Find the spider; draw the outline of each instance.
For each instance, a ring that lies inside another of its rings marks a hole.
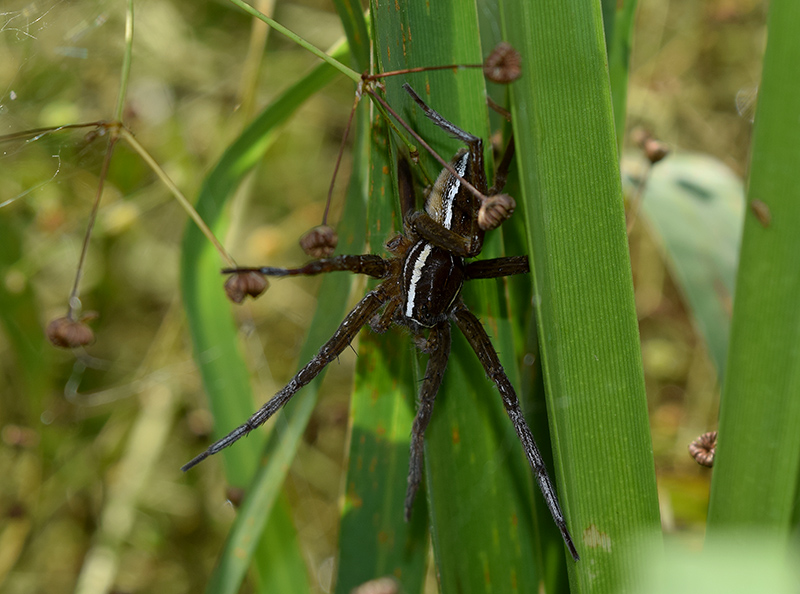
[[[384,333],[393,323],[408,328],[417,345],[429,358],[418,398],[418,409],[412,428],[408,482],[404,506],[407,521],[422,478],[424,434],[431,418],[434,403],[449,357],[453,322],[465,336],[488,375],[496,385],[551,514],[573,558],[579,558],[543,460],[519,404],[515,391],[481,322],[466,306],[460,295],[464,282],[475,279],[496,278],[530,272],[527,255],[466,262],[481,252],[485,231],[497,227],[513,210],[513,200],[497,193],[502,189],[513,152],[513,139],[498,169],[494,186],[488,191],[483,159],[483,140],[457,127],[423,102],[409,85],[403,87],[435,125],[466,144],[442,171],[427,197],[424,211],[414,212],[409,165],[402,159],[397,166],[401,192],[408,204],[404,206],[404,233],[387,240],[386,249],[394,256],[386,258],[376,255],[343,255],[315,260],[299,268],[291,269],[269,267],[224,269],[224,273],[276,276],[313,275],[337,271],[347,271],[372,277],[383,281],[359,302],[315,356],[285,386],[240,426],[182,467],[185,471],[230,445],[264,423],[316,376],[350,344],[362,327],[369,324],[373,331]],[[498,207],[496,197],[505,205],[498,216],[491,216],[492,206]]]

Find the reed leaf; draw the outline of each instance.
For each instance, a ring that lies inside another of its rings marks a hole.
[[[649,545],[660,541],[658,505],[621,189],[614,120],[599,4],[586,0],[545,0],[503,3],[504,27],[509,40],[524,57],[522,78],[512,86],[512,110],[528,235],[540,344],[558,486],[570,525],[583,560],[569,564],[571,591],[609,592],[633,587],[638,581],[637,570]]]
[[[797,166],[800,152],[797,141],[800,125],[797,113],[800,80],[786,74],[794,71],[800,57],[800,41],[795,30],[800,18],[800,5],[790,0],[775,0],[770,6],[767,43],[755,122],[745,222],[737,278],[727,367],[721,400],[719,439],[712,482],[708,524],[709,538],[735,530],[737,543],[747,547],[753,531],[768,531],[782,541],[789,537],[797,507],[797,488],[800,465],[800,379],[798,356],[800,352],[800,311],[797,306],[800,281],[797,264],[800,251],[800,173]]]

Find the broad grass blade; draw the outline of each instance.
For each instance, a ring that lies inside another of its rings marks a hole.
[[[557,481],[567,519],[583,559],[577,563],[568,562],[572,591],[610,592],[632,588],[638,581],[636,570],[649,544],[660,542],[658,505],[627,240],[600,4],[586,0],[503,2],[504,28],[510,41],[523,55],[523,76],[512,87],[512,111],[532,267],[534,292]]]
[[[708,537],[724,537],[730,529],[736,531],[734,539],[739,546],[748,547],[752,533],[765,530],[783,542],[796,527],[798,476],[800,472],[800,372],[800,309],[797,305],[800,288],[799,258],[800,250],[800,173],[797,165],[800,159],[798,104],[800,79],[786,74],[795,71],[800,57],[800,40],[795,31],[800,18],[800,5],[793,1],[777,0],[770,4],[767,44],[755,121],[745,223],[736,286],[727,369],[721,399],[719,437],[712,483],[708,523]]]

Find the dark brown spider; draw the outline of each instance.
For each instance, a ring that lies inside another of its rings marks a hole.
[[[489,377],[495,382],[553,518],[573,558],[579,558],[542,457],[523,415],[514,389],[482,324],[460,298],[463,282],[474,279],[495,278],[530,272],[527,256],[504,257],[474,262],[465,262],[481,253],[484,231],[498,226],[513,211],[513,199],[502,199],[502,217],[487,217],[495,223],[479,224],[481,209],[491,202],[497,208],[495,197],[501,188],[495,186],[487,192],[482,140],[458,128],[425,104],[407,84],[403,86],[436,125],[466,144],[440,174],[426,200],[425,211],[412,212],[406,207],[405,234],[392,237],[385,246],[394,256],[387,259],[377,255],[345,255],[317,260],[295,269],[266,267],[227,269],[224,273],[247,274],[255,272],[268,276],[313,275],[336,271],[349,271],[383,280],[359,302],[316,356],[295,375],[288,384],[241,425],[184,466],[185,471],[230,445],[264,423],[315,377],[350,344],[362,327],[368,323],[375,332],[385,332],[393,323],[409,328],[419,348],[430,355],[420,392],[418,410],[413,424],[405,515],[408,520],[422,478],[423,441],[450,352],[452,321],[463,332]],[[411,185],[409,166],[402,160],[398,170],[402,196]],[[513,146],[512,140],[498,172],[495,185],[503,185]],[[482,198],[466,188],[465,180],[477,189]]]

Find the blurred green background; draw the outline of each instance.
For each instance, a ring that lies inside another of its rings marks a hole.
[[[202,473],[187,478],[178,468],[205,447],[212,424],[192,358],[178,291],[179,247],[186,215],[151,172],[123,142],[116,147],[81,287],[82,308],[101,314],[92,325],[98,339],[79,356],[52,348],[42,334],[48,321],[64,314],[105,149],[103,138],[87,143],[86,128],[0,144],[0,366],[0,518],[0,587],[5,592],[72,591],[90,550],[112,568],[115,591],[195,592],[203,588],[235,514],[219,462],[211,459]],[[262,53],[250,19],[224,2],[149,1],[137,4],[133,56],[124,122],[189,198],[195,197],[205,173],[253,114],[318,60],[279,36],[270,33]],[[746,104],[758,81],[765,39],[766,6],[752,0],[706,2],[643,0],[639,3],[628,99],[628,130],[643,126],[683,156],[699,153],[713,157],[740,178],[746,174],[752,114]],[[663,526],[693,549],[702,543],[710,473],[687,456],[687,444],[702,432],[717,428],[718,375],[658,239],[647,226],[647,201],[630,236]],[[41,127],[113,119],[124,45],[124,5],[116,2],[16,2],[4,2],[0,24],[0,136]],[[288,265],[305,261],[296,239],[321,219],[325,195],[352,99],[352,84],[342,78],[317,95],[285,126],[235,206],[226,246],[242,264]],[[327,591],[335,565],[353,353],[347,352],[330,369],[316,411],[285,486],[313,586]],[[290,379],[315,304],[318,279],[275,281],[266,297],[237,310],[256,393],[255,407]],[[275,7],[275,18],[323,49],[342,36],[340,21],[327,2],[284,2]],[[630,192],[644,175],[641,155],[626,136],[622,169]],[[345,155],[332,220],[337,221],[349,166]],[[730,185],[734,214],[738,191],[734,178]],[[718,284],[718,297],[731,299],[725,283]]]

